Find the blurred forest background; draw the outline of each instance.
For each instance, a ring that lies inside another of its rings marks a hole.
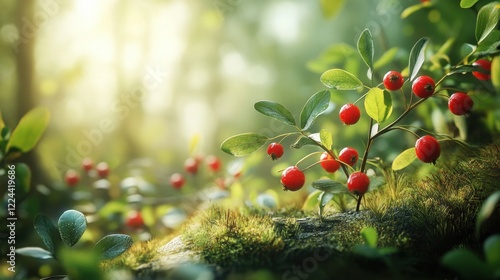
[[[219,145],[228,136],[249,131],[272,135],[285,132],[286,128],[255,112],[252,107],[255,102],[265,99],[280,102],[297,114],[304,103],[313,93],[324,88],[319,79],[321,72],[332,67],[342,68],[366,78],[366,70],[355,50],[356,41],[363,29],[370,28],[376,43],[376,58],[394,46],[393,62],[382,68],[402,70],[408,57],[408,51],[418,38],[429,35],[430,28],[436,36],[433,43],[444,42],[447,38],[438,36],[443,33],[468,34],[473,42],[473,25],[461,22],[458,14],[471,12],[454,5],[437,3],[435,8],[422,18],[415,16],[402,21],[400,15],[406,7],[420,2],[415,0],[347,1],[335,16],[323,9],[319,1],[207,0],[87,1],[53,0],[1,0],[0,23],[0,109],[7,125],[14,127],[22,115],[35,106],[45,106],[51,110],[51,123],[36,150],[22,158],[33,168],[35,182],[61,184],[64,172],[69,169],[77,169],[83,157],[109,162],[111,169],[124,176],[135,164],[152,166],[159,184],[167,184],[169,174],[182,168],[184,159],[194,153],[219,155],[223,160],[234,160],[219,151]],[[340,95],[332,99],[331,111],[315,125],[332,130],[337,148],[349,145],[362,149],[366,125],[358,125],[359,129],[344,130],[337,116],[341,103],[356,101],[358,95]],[[374,147],[373,153],[392,158],[408,145],[397,135],[392,135]],[[263,163],[264,167],[255,172],[267,177],[271,163]],[[189,148],[193,138],[200,139],[195,151]],[[455,14],[449,18],[441,13]],[[290,161],[301,157],[292,155]]]

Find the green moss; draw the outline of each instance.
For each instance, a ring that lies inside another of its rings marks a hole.
[[[202,213],[193,219],[190,224],[185,227],[182,240],[195,251],[199,252],[205,261],[225,267],[238,268],[260,266],[264,266],[271,263],[282,251],[285,245],[282,238],[278,234],[274,224],[269,217],[257,215],[244,215],[234,210],[227,210],[217,207],[212,207]]]

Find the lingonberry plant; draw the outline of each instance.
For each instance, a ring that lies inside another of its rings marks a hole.
[[[320,214],[328,201],[338,194],[347,193],[357,200],[356,212],[359,208],[364,194],[385,184],[383,179],[367,168],[373,142],[390,131],[400,130],[415,137],[415,147],[405,150],[396,157],[391,165],[393,170],[401,170],[410,164],[417,158],[426,163],[435,163],[441,155],[440,140],[454,138],[446,135],[418,135],[419,130],[430,133],[418,127],[400,124],[409,114],[422,104],[430,99],[437,100],[437,105],[441,99],[448,99],[448,107],[452,114],[465,115],[471,111],[473,102],[467,91],[472,87],[461,88],[461,83],[450,77],[454,75],[468,75],[472,74],[482,81],[490,79],[490,69],[489,58],[498,54],[499,41],[490,39],[498,37],[498,33],[493,32],[499,20],[498,1],[482,6],[478,13],[476,27],[476,45],[467,44],[464,49],[469,50],[458,63],[450,63],[441,71],[425,71],[425,75],[421,74],[425,59],[429,38],[422,38],[417,41],[409,52],[408,65],[406,69],[395,69],[386,73],[381,81],[377,81],[374,59],[375,50],[371,32],[367,29],[362,32],[357,43],[357,51],[368,68],[369,83],[364,83],[355,75],[343,69],[330,69],[323,73],[320,79],[323,84],[334,92],[345,91],[356,93],[363,93],[354,104],[347,103],[340,110],[340,120],[347,125],[355,125],[361,117],[361,112],[355,104],[363,101],[364,111],[369,119],[369,125],[364,150],[361,154],[354,147],[345,147],[337,154],[331,131],[323,129],[318,132],[312,131],[314,120],[328,110],[331,98],[330,90],[319,91],[308,99],[300,112],[298,121],[284,105],[271,101],[260,101],[254,104],[256,111],[292,127],[293,131],[270,137],[256,133],[243,133],[226,139],[221,146],[222,151],[235,156],[244,156],[258,150],[268,142],[272,142],[267,151],[273,160],[280,158],[283,154],[280,142],[286,137],[297,137],[291,148],[299,149],[305,146],[314,146],[323,151],[320,160],[306,166],[302,165],[313,153],[306,155],[295,164],[282,171],[281,182],[285,190],[297,191],[306,184],[306,170],[318,163],[328,174],[341,169],[344,176],[337,176],[338,181],[330,179],[320,179],[312,182],[312,187],[322,191],[318,199]],[[398,98],[402,107],[397,116],[393,116],[393,98]],[[411,92],[405,91],[404,83],[411,84]],[[465,93],[454,93],[458,91]]]

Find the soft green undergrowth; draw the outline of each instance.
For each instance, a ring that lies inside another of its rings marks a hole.
[[[292,210],[291,216],[296,218],[283,219],[278,222],[272,220],[272,215],[261,211],[224,210],[219,208],[212,208],[196,217],[184,230],[183,240],[194,250],[199,251],[206,262],[232,268],[247,267],[275,266],[307,255],[317,248],[333,248],[337,254],[348,254],[355,245],[363,242],[358,232],[367,225],[376,228],[379,233],[379,245],[397,247],[400,255],[423,259],[427,262],[434,262],[447,251],[458,246],[477,248],[481,242],[474,238],[474,226],[476,214],[483,200],[495,190],[500,188],[500,145],[492,145],[480,150],[470,150],[460,151],[452,161],[441,162],[435,172],[424,179],[413,182],[415,177],[387,172],[387,185],[368,196],[364,202],[365,210],[360,212],[328,213],[321,222],[315,213],[303,213],[305,217],[309,217],[307,223],[299,223],[297,212]],[[304,232],[311,233],[318,232],[322,236],[302,236]],[[286,213],[280,213],[279,216],[286,217]]]
[[[409,275],[427,277],[424,271],[437,269],[438,259],[446,252],[455,247],[479,248],[482,241],[477,239],[474,234],[476,214],[483,200],[500,187],[500,145],[492,145],[480,150],[462,150],[446,163],[443,157],[432,173],[423,179],[416,180],[415,176],[386,172],[387,185],[366,195],[361,212],[350,211],[342,213],[332,212],[333,207],[328,207],[321,221],[315,212],[305,212],[294,208],[280,209],[272,212],[253,208],[227,209],[215,206],[195,214],[179,233],[188,249],[199,253],[203,261],[234,272],[264,268],[279,273],[321,252],[322,257],[328,251],[328,260],[315,261],[324,268],[313,273],[336,273],[343,270],[348,276],[357,267],[370,268],[351,251],[355,245],[363,243],[360,233],[361,229],[368,226],[375,228],[379,234],[378,247],[397,247],[397,252],[390,262],[377,260],[369,272],[378,271],[380,276],[389,278]],[[126,267],[135,268],[159,258],[156,250],[170,238],[159,238],[149,242],[137,244],[121,257],[107,264],[106,268]],[[498,221],[487,223],[482,230],[482,239],[494,232],[500,232]]]

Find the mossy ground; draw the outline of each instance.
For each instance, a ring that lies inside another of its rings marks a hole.
[[[224,277],[242,279],[257,272],[264,279],[302,279],[306,276],[312,279],[330,279],[332,275],[361,279],[382,279],[435,278],[452,277],[439,264],[439,259],[445,252],[457,247],[480,248],[481,240],[477,239],[474,231],[476,214],[484,199],[494,191],[500,189],[500,145],[494,144],[480,150],[466,150],[458,152],[453,160],[440,163],[433,173],[420,181],[408,175],[393,174],[391,170],[386,173],[387,185],[366,195],[362,211],[337,213],[328,210],[321,221],[316,213],[292,209],[270,212],[253,208],[225,209],[215,206],[194,216],[181,232],[182,239],[189,249],[199,253],[205,263],[217,266]],[[369,259],[353,253],[354,246],[364,243],[359,232],[366,226],[374,227],[379,235],[378,247],[396,247],[398,252],[388,257]],[[494,232],[500,232],[498,221],[488,223],[481,229],[481,236],[486,236]],[[125,254],[132,259],[142,250],[151,251],[151,258],[155,259],[150,247]],[[121,262],[129,267],[147,260],[130,260]]]

